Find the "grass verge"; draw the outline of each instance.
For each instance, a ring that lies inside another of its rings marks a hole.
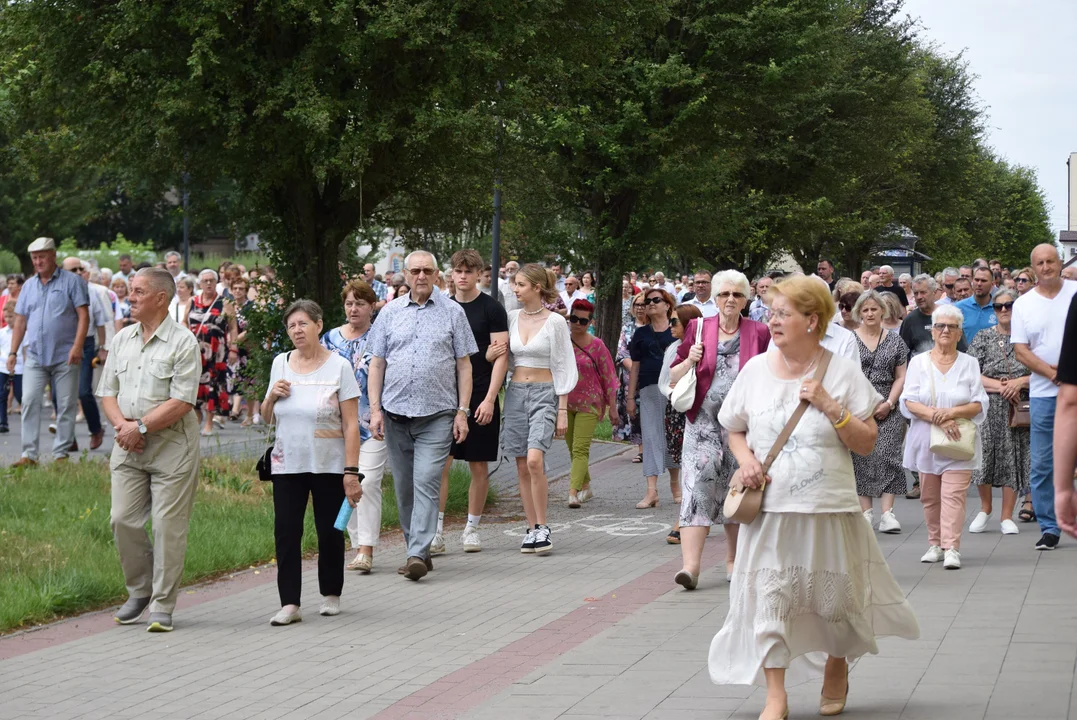
[[[110,487],[107,461],[84,461],[56,467],[51,465],[0,475],[0,633],[115,603],[127,597],[110,528]],[[188,584],[271,560],[274,556],[272,484],[259,482],[251,461],[240,461],[218,455],[202,458],[201,476],[190,527],[183,583]],[[465,465],[458,463],[452,468],[446,514],[466,514],[469,474]],[[387,473],[383,485],[382,529],[399,527],[393,480]],[[309,503],[303,545],[305,553],[317,549]]]

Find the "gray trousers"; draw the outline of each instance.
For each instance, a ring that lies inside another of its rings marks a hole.
[[[668,401],[661,392],[658,385],[654,384],[641,389],[639,413],[643,444],[643,475],[646,477],[662,475],[667,468],[679,468],[679,464],[674,463],[668,452],[665,429],[665,412]]]
[[[28,355],[25,360],[23,375],[23,395],[21,436],[22,444],[22,456],[35,461],[39,460],[39,439],[41,412],[43,408],[46,384],[51,384],[55,392],[57,431],[53,443],[52,452],[55,459],[67,457],[70,447],[75,439],[75,422],[78,406],[80,365],[68,365],[66,361],[49,366],[40,365]]]
[[[390,466],[392,471],[400,524],[406,541],[408,557],[427,558],[436,530],[439,507],[441,475],[450,450],[455,412],[450,411],[397,423],[385,414],[385,437],[388,445]]]

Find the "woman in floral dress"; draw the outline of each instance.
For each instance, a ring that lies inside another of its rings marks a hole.
[[[978,487],[982,510],[971,523],[969,531],[973,533],[983,532],[992,513],[992,488],[1002,488],[1001,530],[1003,534],[1018,534],[1018,527],[1012,519],[1017,497],[1030,492],[1030,431],[1028,427],[1010,427],[1009,421],[1012,399],[1028,399],[1030,371],[1017,360],[1009,337],[1013,303],[1016,299],[1016,291],[1001,289],[992,300],[998,324],[977,332],[968,353],[979,361],[983,386],[988,392],[990,402],[986,420],[980,427],[982,439],[982,468],[972,472],[971,482]]]
[[[200,293],[194,296],[187,318],[189,327],[199,341],[202,357],[202,373],[199,384],[196,408],[204,425],[201,434],[205,436],[213,435],[213,422],[223,425],[223,419],[220,415],[229,413],[229,402],[227,389],[228,375],[227,357],[230,344],[234,344],[238,334],[234,306],[217,293],[218,275],[211,269],[205,269],[199,275]]]

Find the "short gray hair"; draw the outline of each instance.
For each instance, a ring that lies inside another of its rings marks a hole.
[[[215,283],[219,282],[219,277],[216,271],[210,268],[206,268],[199,272],[198,277],[199,282],[202,278],[202,277],[208,274],[211,275],[214,282]]]
[[[938,285],[935,279],[930,275],[925,273],[921,273],[912,278],[912,283],[914,286],[918,284],[925,284],[928,288],[929,292],[936,292]]]
[[[881,272],[885,271],[892,275],[894,271],[892,266],[888,265],[883,265],[879,267],[879,272]]]
[[[960,309],[956,308],[953,304],[946,304],[942,305],[938,305],[931,316],[932,325],[943,319],[952,319],[957,321],[959,327],[963,327],[964,317]]]
[[[1002,286],[995,294],[993,300],[996,301],[1000,296],[1005,295],[1009,297],[1015,301],[1019,296],[1016,290],[1008,287]]]
[[[907,281],[911,283],[912,279],[911,274],[907,273],[903,273],[898,277],[899,283],[903,281]]]
[[[178,259],[183,259],[179,252],[175,251],[169,251],[165,253],[164,258],[167,261],[169,258],[174,257]]]
[[[960,276],[960,273],[958,269],[954,267],[947,267],[941,272],[944,277],[952,277],[956,278]]]
[[[404,260],[404,268],[406,269],[410,268],[410,262],[413,257],[421,255],[428,256],[431,260],[436,270],[440,268],[434,254],[425,250],[415,250],[407,255]]]
[[[851,313],[852,317],[857,323],[861,322],[860,312],[863,304],[868,301],[873,301],[878,305],[882,314],[882,319],[887,320],[892,317],[892,313],[882,294],[876,290],[870,289],[861,294],[855,303]]]
[[[308,315],[312,321],[316,323],[321,321],[323,317],[323,312],[321,307],[315,301],[307,299],[298,299],[291,303],[286,309],[283,315],[282,321],[286,328],[290,316],[298,312],[302,312]]]
[[[721,271],[715,274],[712,278],[712,300],[716,297],[719,290],[723,284],[729,284],[735,286],[747,299],[750,294],[750,284],[747,277],[739,271],[730,269]]]
[[[179,281],[173,280],[173,285],[175,286],[179,283],[184,284],[193,295],[195,290],[195,286],[194,281],[188,274],[183,277],[177,280]],[[171,274],[169,272],[169,277],[171,278]],[[168,272],[166,269],[165,272]]]
[[[154,292],[164,292],[170,302],[175,295],[176,284],[173,276],[166,270],[161,268],[151,267],[139,270],[135,273],[134,278],[146,278],[151,288]]]

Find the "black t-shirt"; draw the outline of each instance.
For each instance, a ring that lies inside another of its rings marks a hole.
[[[675,341],[670,328],[657,334],[650,325],[645,325],[636,329],[629,344],[629,353],[632,361],[639,364],[637,390],[657,383],[662,367],[665,350]]]
[[[926,315],[917,308],[906,315],[899,330],[899,335],[909,349],[909,358],[931,350],[934,345],[931,316]],[[967,352],[968,346],[966,340],[963,335],[957,345],[957,351],[962,352]]]
[[[881,285],[875,288],[877,292],[889,292],[894,294],[899,298],[902,307],[908,307],[909,304],[907,295],[902,287],[896,283],[889,287]]]
[[[1071,301],[1066,321],[1058,365],[1057,375],[1059,382],[1072,385],[1077,385],[1077,294]]]
[[[480,292],[477,298],[469,302],[459,303],[464,310],[478,347],[478,352],[470,356],[473,381],[473,394],[480,392],[485,395],[490,386],[493,366],[486,358],[486,353],[491,343],[491,333],[508,332],[507,314],[503,306],[486,293]]]

